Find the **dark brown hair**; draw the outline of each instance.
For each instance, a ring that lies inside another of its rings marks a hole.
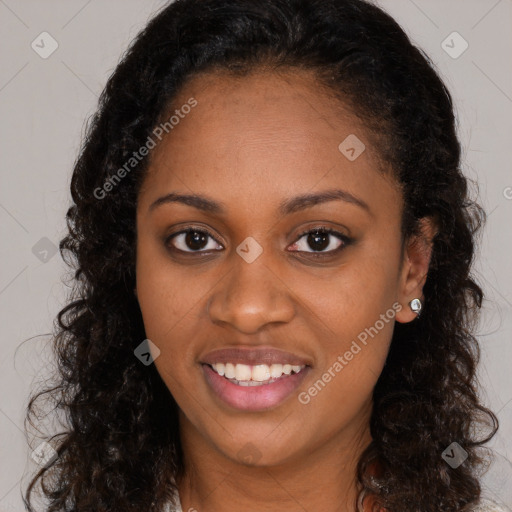
[[[424,288],[425,306],[419,319],[409,324],[396,324],[387,361],[374,390],[374,408],[371,419],[372,441],[359,461],[358,474],[362,495],[372,495],[391,512],[455,512],[477,502],[481,491],[477,472],[484,461],[482,446],[497,432],[498,418],[478,401],[475,372],[480,350],[472,333],[484,294],[470,274],[476,234],[484,219],[483,210],[469,198],[467,181],[461,172],[460,150],[451,96],[425,52],[414,46],[399,25],[376,5],[360,0],[178,0],[164,7],[136,38],[104,88],[98,110],[89,123],[83,146],[75,165],[71,185],[72,205],[67,212],[68,234],[59,244],[62,255],[74,269],[74,288],[68,304],[59,314],[54,340],[59,383],[32,396],[26,419],[37,420],[36,402],[46,397],[67,417],[69,428],[47,440],[58,450],[58,457],[35,475],[26,492],[26,506],[37,482],[42,483],[49,511],[158,511],[173,494],[175,477],[183,472],[176,403],[153,365],[144,367],[134,355],[134,349],[146,338],[140,309],[134,296],[137,196],[148,165],[145,158],[102,198],[96,193],[145,142],[177,93],[191,75],[219,68],[242,76],[262,65],[314,71],[320,82],[346,103],[376,136],[382,160],[389,165],[404,194],[403,233],[407,238],[416,232],[420,218],[432,215],[438,225],[428,277]],[[454,441],[469,454],[464,464],[453,470],[440,455]],[[377,481],[369,476],[369,465],[378,460],[384,472]],[[483,425],[491,429],[486,437],[477,438]]]

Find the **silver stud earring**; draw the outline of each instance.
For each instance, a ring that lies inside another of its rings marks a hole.
[[[414,299],[410,301],[409,305],[412,311],[416,313],[418,317],[420,316],[422,308],[422,303],[420,299],[416,298],[414,298]]]

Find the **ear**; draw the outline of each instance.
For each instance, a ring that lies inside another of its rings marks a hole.
[[[417,314],[410,309],[409,302],[415,298],[419,298],[424,303],[423,287],[425,283],[427,276],[432,253],[433,239],[438,231],[436,223],[432,217],[424,217],[419,220],[419,233],[410,237],[405,242],[401,269],[398,286],[398,301],[402,305],[402,309],[396,313],[396,320],[401,323],[407,323],[417,318]]]

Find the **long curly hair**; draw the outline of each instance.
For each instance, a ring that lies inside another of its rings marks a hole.
[[[402,236],[417,234],[421,217],[434,217],[438,228],[424,290],[425,306],[420,318],[408,324],[396,324],[388,357],[374,390],[374,406],[370,424],[372,440],[358,462],[357,477],[362,496],[373,496],[376,505],[393,512],[446,512],[467,510],[481,497],[480,473],[489,452],[484,446],[498,430],[498,418],[479,401],[476,368],[481,354],[474,333],[484,294],[471,273],[477,234],[485,219],[484,211],[470,196],[469,184],[461,171],[461,153],[451,95],[426,54],[415,46],[394,19],[372,3],[361,0],[178,0],[160,9],[133,41],[101,93],[97,112],[89,120],[81,151],[75,163],[71,183],[72,204],[67,213],[67,234],[60,242],[60,253],[73,272],[73,286],[68,304],[59,312],[52,337],[57,365],[56,381],[30,396],[26,419],[33,427],[39,419],[38,401],[51,402],[53,413],[63,413],[67,423],[62,432],[45,436],[59,455],[33,475],[23,497],[29,511],[34,493],[40,486],[48,511],[161,511],[176,491],[176,478],[183,474],[183,458],[178,430],[178,406],[154,366],[144,366],[134,355],[134,350],[146,337],[140,309],[133,291],[135,286],[136,208],[138,195],[150,157],[143,159],[106,193],[106,184],[144,143],[169,109],[175,96],[193,75],[221,69],[241,76],[261,66],[313,71],[319,82],[351,108],[375,137],[379,155],[391,170],[403,193]],[[469,454],[465,462],[455,469],[443,461],[442,452],[455,441]],[[371,469],[377,460],[382,472],[372,475]]]

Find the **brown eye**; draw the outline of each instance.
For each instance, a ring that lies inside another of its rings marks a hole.
[[[326,254],[338,252],[351,243],[351,239],[345,235],[330,228],[316,228],[305,232],[300,235],[298,241],[291,246],[298,250],[295,252],[318,253]],[[312,249],[311,251],[306,250],[308,247]]]
[[[172,245],[173,248],[179,251],[191,253],[208,252],[208,251],[222,249],[223,247],[219,244],[216,241],[210,233],[204,230],[192,228],[191,229],[183,230],[168,237],[166,241],[167,246]],[[208,243],[211,237],[212,242]]]

